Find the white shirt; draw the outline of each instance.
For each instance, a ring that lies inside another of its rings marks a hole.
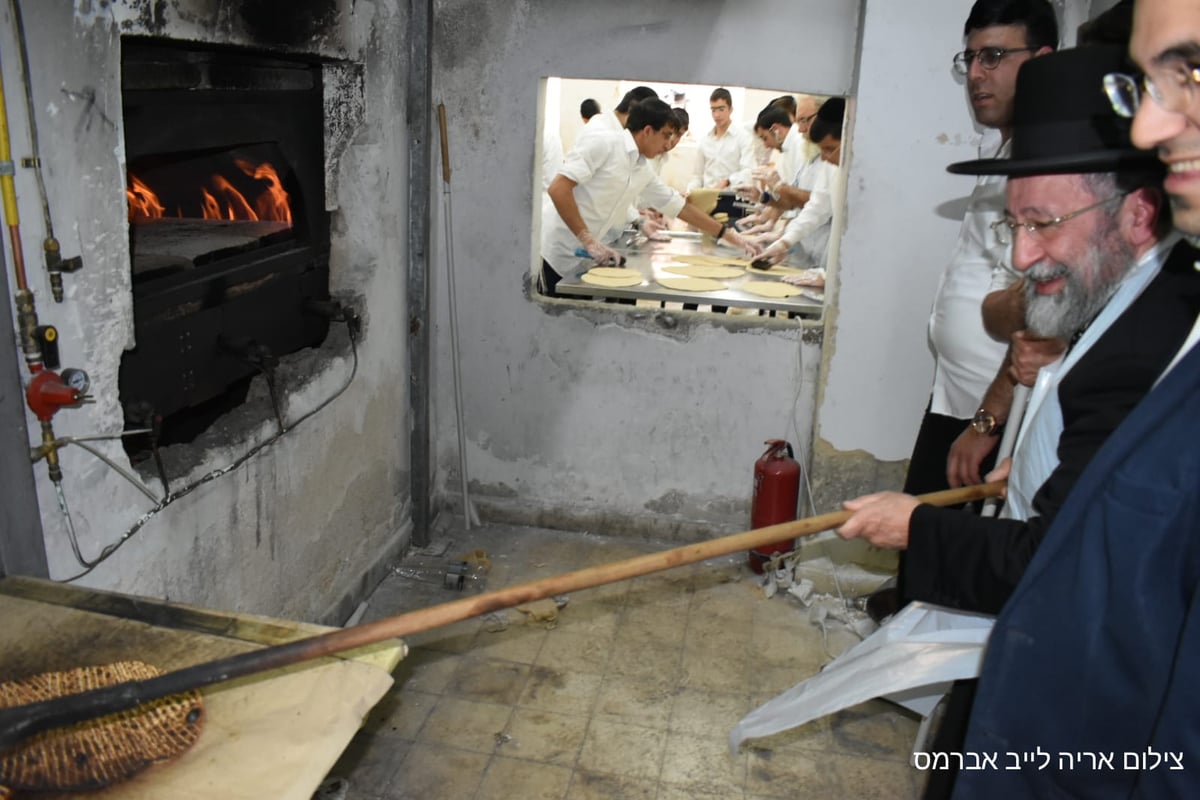
[[[612,112],[599,112],[590,119],[576,138],[576,146],[580,142],[600,134],[620,132],[624,127],[620,120]]]
[[[806,156],[804,145],[804,136],[794,124],[789,130],[780,146],[780,152],[772,151],[772,157],[776,171],[784,181],[791,183],[809,160]]]
[[[751,139],[744,129],[730,123],[724,134],[718,136],[714,127],[699,140],[695,170],[687,186],[688,190],[704,187],[716,187],[722,180],[728,180],[731,186],[747,183],[751,180],[751,173],[756,163]]]
[[[1041,368],[1024,413],[1015,446],[1003,517],[1025,520],[1033,514],[1032,502],[1035,494],[1058,465],[1058,446],[1064,427],[1058,393],[1059,385],[1070,370],[1121,314],[1125,312],[1157,275],[1179,237],[1173,234],[1165,238],[1138,260],[1123,277],[1112,297],[1067,353],[1054,362]]]
[[[1007,344],[993,340],[983,327],[982,302],[989,291],[1016,282],[1000,265],[1009,259],[1008,247],[999,245],[989,225],[1003,217],[1005,176],[979,176],[970,197],[954,253],[941,278],[929,320],[928,333],[936,358],[930,410],[935,413],[965,420],[973,416],[1007,352]],[[1009,157],[1006,143],[995,152],[995,157]]]
[[[562,142],[558,131],[553,128],[547,128],[543,134],[542,175],[542,182],[543,190],[547,188],[552,180],[558,173],[562,165],[564,156]]]
[[[780,238],[791,248],[788,261],[791,265],[802,268],[825,268],[832,218],[832,183],[836,176],[837,167],[818,157],[803,167],[797,175],[795,184],[811,192],[808,201],[786,225]]]
[[[587,229],[600,241],[614,240],[624,225],[626,212],[639,196],[645,204],[672,218],[683,208],[685,201],[681,195],[659,180],[647,159],[640,154],[632,135],[626,129],[616,133],[606,133],[580,138],[565,158],[560,173],[576,183],[572,193]],[[542,229],[542,256],[559,275],[564,275],[585,261],[574,254],[581,245],[563,221],[552,202],[544,205]]]

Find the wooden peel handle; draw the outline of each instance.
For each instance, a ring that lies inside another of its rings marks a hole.
[[[438,108],[438,114],[440,134],[442,169],[444,182],[449,186],[451,173],[448,146],[448,137],[446,113],[444,104],[439,103]]]
[[[124,710],[158,698],[431,629],[547,597],[585,589],[821,532],[842,525],[853,512],[838,511],[739,533],[717,539],[544,578],[300,640],[251,651],[177,670],[155,678],[112,686],[50,700],[0,710],[0,750],[41,731]],[[1006,483],[1000,481],[921,495],[920,501],[939,506],[956,505],[999,495]]]

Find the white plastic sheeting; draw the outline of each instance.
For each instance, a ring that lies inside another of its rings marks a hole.
[[[886,698],[927,718],[954,680],[978,676],[984,647],[995,619],[987,615],[965,613],[914,601],[867,638],[825,666],[821,671],[750,712],[731,731],[728,742],[735,753],[743,740],[768,736],[876,697]]]

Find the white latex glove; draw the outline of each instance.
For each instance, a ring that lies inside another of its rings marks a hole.
[[[790,247],[784,240],[778,240],[761,252],[761,258],[768,259],[771,265],[776,265],[782,262],[787,256]]]
[[[758,243],[744,236],[737,232],[732,228],[728,228],[722,238],[722,241],[743,249],[748,257],[752,259],[759,255],[762,249]]]
[[[756,184],[740,184],[734,187],[734,191],[737,197],[742,200],[748,202],[759,202],[762,194],[762,189]]]
[[[746,236],[761,237],[770,237],[773,232],[775,225],[774,221],[758,223],[741,232]],[[775,237],[771,237],[772,242]]]
[[[617,265],[621,263],[622,257],[620,253],[597,240],[592,234],[586,232],[578,238],[591,258],[598,264],[610,264]]]
[[[783,179],[773,167],[761,166],[753,168],[752,177],[773,194],[776,194],[776,189]]]
[[[641,230],[648,239],[655,241],[671,241],[671,237],[667,234],[665,224],[653,218],[647,217],[643,222],[641,226]]]

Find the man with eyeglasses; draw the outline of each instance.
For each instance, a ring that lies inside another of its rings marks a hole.
[[[990,224],[1000,218],[1003,202],[1003,177],[980,176],[970,198],[956,247],[939,283],[929,320],[929,339],[935,354],[935,371],[929,406],[924,414],[910,460],[904,491],[917,494],[965,483],[958,476],[978,478],[980,466],[995,447],[997,426],[1005,420],[1012,383],[1002,382],[993,385],[1007,352],[1007,343],[991,338],[982,325],[981,306],[987,295],[1008,285],[1014,280],[999,267],[1006,255],[991,235]],[[1053,7],[1045,0],[979,0],[973,6],[964,26],[966,48],[952,59],[955,70],[966,79],[967,94],[976,124],[999,132],[1000,145],[988,144],[986,154],[1007,157],[1013,122],[1013,101],[1018,68],[1033,57],[1054,51],[1057,44],[1057,23]],[[971,437],[967,454],[959,457],[968,463],[953,468],[949,461],[952,446],[962,437]],[[992,429],[977,434],[969,425],[985,409],[995,423]]]
[[[907,548],[903,584],[909,598],[973,612],[999,614],[1021,579],[1075,481],[1111,433],[1144,396],[1185,339],[1200,309],[1200,276],[1191,266],[1200,254],[1170,234],[1159,187],[1162,172],[1152,155],[1128,145],[1128,130],[1099,91],[1085,91],[1123,61],[1120,48],[1091,46],[1044,56],[1021,67],[1018,80],[1011,157],[951,165],[952,173],[1007,175],[1005,215],[993,225],[998,238],[1012,248],[1012,266],[1024,279],[1025,325],[1039,336],[1060,338],[1072,343],[1064,357],[1039,373],[1014,453],[1005,518],[991,519],[921,504],[913,496],[888,491],[845,503],[856,514],[837,532],[845,538],[861,537],[880,547]],[[954,692],[933,752],[959,752],[973,688],[966,684]],[[933,773],[930,786],[954,782],[953,774]]]
[[[1095,754],[1073,769],[966,772],[958,779],[961,797],[1073,796],[1095,798],[1194,797],[1200,794],[1200,778],[1195,760],[1200,750],[1200,695],[1194,683],[1200,669],[1200,371],[1199,325],[1194,327],[1152,390],[1120,425],[1082,473],[995,626],[988,646],[964,749],[971,752],[1042,750]],[[1197,0],[1136,0],[1130,51],[1143,75],[1115,71],[1104,78],[1104,88],[1118,113],[1133,117],[1132,142],[1155,150],[1169,172],[1164,187],[1170,199],[1176,228],[1194,242],[1200,235],[1200,10]]]
[[[1002,217],[1004,177],[980,176],[970,196],[955,248],[940,278],[928,321],[928,341],[934,355],[934,378],[911,454],[902,492],[916,495],[980,481],[980,474],[991,467],[1002,424],[1006,421],[1013,385],[1005,372],[1008,342],[995,339],[985,329],[980,309],[990,293],[1001,294],[1015,279],[1001,266],[1007,257],[1006,249],[995,241],[990,225]],[[968,98],[976,124],[998,133],[999,142],[987,137],[979,153],[1007,158],[1013,123],[1013,103],[1018,68],[1033,57],[1052,52],[1057,45],[1058,27],[1054,9],[1047,0],[976,0],[964,24],[965,49],[953,57],[953,70],[964,77]],[[886,586],[867,598],[867,610],[877,621],[895,612],[905,602],[903,586]],[[898,579],[903,581],[903,554]]]

